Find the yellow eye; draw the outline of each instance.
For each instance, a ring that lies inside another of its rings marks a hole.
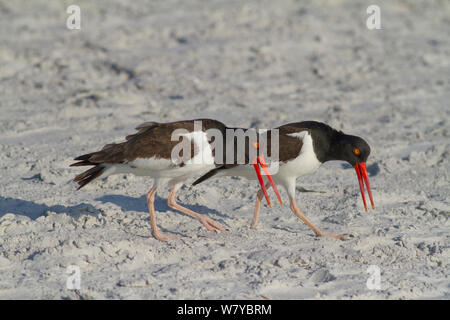
[[[358,156],[359,156],[361,152],[360,151],[358,148],[354,148],[353,151],[354,154]]]

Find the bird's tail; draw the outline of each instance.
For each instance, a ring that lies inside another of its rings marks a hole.
[[[72,166],[95,166],[91,168],[78,175],[73,180],[79,184],[78,190],[80,189],[90,182],[97,178],[104,172],[105,166],[100,163],[94,163],[88,160],[92,154],[86,154],[74,159],[80,161],[69,165]]]
[[[205,174],[203,175],[195,181],[193,183],[194,186],[212,177],[218,173],[221,170],[225,168],[225,166],[221,166],[211,170]]]

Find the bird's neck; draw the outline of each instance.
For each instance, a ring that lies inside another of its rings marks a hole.
[[[335,131],[326,132],[320,131],[312,132],[313,138],[313,144],[314,150],[319,161],[322,163],[329,161],[338,160],[344,160],[342,155],[341,148],[341,141],[345,135],[341,132]]]

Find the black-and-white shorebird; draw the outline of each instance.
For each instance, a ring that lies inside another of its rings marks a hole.
[[[332,128],[324,123],[312,121],[292,123],[277,127],[279,137],[278,164],[278,172],[272,175],[275,183],[283,186],[288,193],[291,211],[308,225],[317,236],[327,236],[339,239],[346,235],[335,235],[323,231],[316,227],[300,210],[295,200],[296,184],[296,178],[311,173],[317,169],[325,162],[332,160],[341,160],[347,162],[354,167],[358,178],[361,193],[366,211],[367,207],[364,192],[364,184],[365,182],[373,209],[374,207],[373,199],[366,168],[366,161],[370,153],[370,148],[367,142],[359,137],[345,134]],[[234,166],[223,166],[215,168],[195,181],[195,185],[211,177],[230,176],[241,176],[251,179],[258,179],[250,165],[236,165]],[[260,205],[263,195],[262,188],[257,195],[253,220],[251,226],[256,227],[259,219]],[[271,134],[267,134],[268,163],[270,162]],[[267,183],[266,188],[271,186]]]
[[[132,135],[127,136],[125,142],[105,145],[102,150],[77,157],[71,166],[94,166],[88,170],[76,176],[74,180],[79,184],[79,189],[95,179],[106,177],[110,175],[131,173],[140,176],[148,176],[154,179],[154,184],[147,194],[147,200],[153,237],[161,241],[165,241],[178,238],[163,234],[157,226],[154,205],[154,200],[158,186],[166,182],[171,189],[167,201],[168,206],[199,220],[209,231],[228,231],[223,226],[206,216],[191,210],[177,203],[175,197],[177,191],[184,181],[192,177],[198,177],[221,164],[226,163],[227,137],[226,130],[248,130],[237,128],[229,128],[219,121],[208,119],[199,119],[167,123],[147,122],[137,127],[138,132]],[[188,140],[187,149],[180,148],[179,137]],[[237,161],[237,153],[231,160],[231,164]],[[236,149],[236,144],[232,141],[231,149]],[[244,155],[245,157],[248,164],[248,155]]]

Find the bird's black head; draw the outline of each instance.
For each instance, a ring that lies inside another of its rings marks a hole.
[[[367,206],[364,193],[364,184],[365,182],[372,206],[374,209],[374,203],[367,173],[366,162],[370,154],[371,150],[367,142],[360,137],[348,135],[340,131],[334,129],[325,123],[314,121],[302,121],[304,122],[291,123],[281,127],[295,127],[300,129],[307,129],[312,136],[314,152],[320,163],[322,163],[333,160],[338,160],[345,161],[352,165],[356,172],[365,209],[367,210]]]
[[[322,163],[332,160],[346,161],[355,169],[357,176],[364,205],[367,212],[367,206],[364,193],[364,184],[365,182],[372,206],[374,209],[374,203],[367,173],[366,162],[370,154],[371,150],[367,142],[363,139],[357,136],[348,135],[334,129],[324,123],[313,121],[303,121],[305,122],[294,123],[287,125],[299,128],[306,128],[312,133],[314,151],[318,160]]]
[[[337,132],[334,136],[333,141],[330,146],[330,150],[329,154],[330,160],[341,160],[350,163],[355,170],[358,178],[361,194],[366,212],[367,210],[367,206],[364,194],[364,184],[365,182],[372,206],[374,208],[373,198],[367,173],[366,162],[371,150],[367,142],[361,138],[356,136],[347,135],[341,132]]]
[[[332,160],[340,160],[348,162],[353,167],[355,167],[357,163],[365,163],[367,159],[370,154],[370,147],[367,142],[363,139],[357,136],[353,136],[344,134],[340,132],[340,133],[336,135],[334,143],[332,143],[330,153]]]

